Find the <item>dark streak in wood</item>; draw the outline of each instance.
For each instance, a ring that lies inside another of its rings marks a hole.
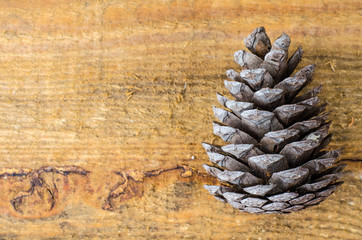
[[[143,194],[142,182],[147,178],[157,177],[163,173],[168,172],[179,170],[181,170],[180,177],[184,178],[188,178],[194,175],[201,176],[201,177],[210,178],[206,173],[203,173],[193,168],[186,165],[176,165],[175,167],[164,169],[160,169],[148,171],[137,170],[133,170],[115,171],[115,174],[119,175],[122,179],[110,192],[104,204],[103,205],[103,209],[113,211],[114,207],[111,201],[119,197],[121,202],[132,198],[136,196],[141,197]]]
[[[60,174],[66,176],[69,174],[87,175],[89,172],[80,167],[74,166],[67,166],[55,167],[45,166],[36,170],[24,169],[20,168],[17,170],[13,168],[8,168],[0,170],[0,177],[9,176],[29,176],[30,183],[30,187],[28,190],[20,192],[10,201],[15,210],[21,213],[23,211],[19,208],[22,204],[24,199],[33,195],[36,191],[41,190],[45,190],[50,196],[50,206],[48,210],[52,210],[56,202],[56,195],[58,190],[53,177],[53,182],[51,186],[45,182],[45,181],[41,176],[41,174],[46,173]]]

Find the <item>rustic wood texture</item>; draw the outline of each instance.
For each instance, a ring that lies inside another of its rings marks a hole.
[[[62,239],[67,238],[184,239],[360,239],[362,235],[361,194],[362,165],[360,161],[349,161],[343,185],[329,198],[319,206],[285,216],[273,215],[256,215],[241,213],[214,199],[203,189],[202,184],[216,183],[215,179],[205,175],[201,165],[209,160],[200,142],[222,142],[212,134],[213,105],[218,106],[215,92],[228,93],[223,84],[226,69],[240,70],[233,58],[233,52],[242,49],[244,39],[255,27],[264,26],[272,42],[284,31],[292,37],[291,52],[301,44],[305,53],[298,69],[314,62],[317,66],[314,78],[308,89],[324,84],[320,97],[328,103],[329,119],[333,121],[330,130],[334,135],[329,148],[344,148],[343,158],[358,160],[362,158],[361,83],[361,2],[356,0],[346,1],[329,0],[325,1],[257,1],[149,0],[77,1],[7,0],[0,2],[0,147],[0,239]]]

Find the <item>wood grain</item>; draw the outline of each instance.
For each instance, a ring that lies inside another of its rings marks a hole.
[[[150,239],[154,238],[221,239],[359,239],[362,234],[361,223],[361,162],[349,163],[344,186],[319,206],[288,216],[264,216],[239,213],[230,207],[215,200],[203,190],[202,185],[215,181],[203,175],[202,164],[208,160],[200,142],[222,142],[212,135],[211,123],[213,119],[212,106],[217,105],[216,92],[225,93],[223,82],[227,68],[241,69],[233,62],[233,52],[243,48],[242,41],[254,28],[263,25],[271,39],[275,40],[283,31],[291,36],[293,50],[302,44],[305,56],[299,67],[316,62],[317,70],[310,88],[323,84],[321,98],[329,103],[328,108],[332,122],[331,131],[334,135],[330,148],[344,148],[343,158],[362,159],[361,80],[360,1],[345,1],[277,1],[232,0],[206,1],[201,0],[87,1],[30,1],[8,0],[0,2],[0,139],[0,239],[97,238]],[[85,175],[74,173],[60,174],[55,171],[41,173],[42,184],[36,185],[34,192],[22,202],[22,212],[16,211],[10,203],[19,193],[30,190],[34,181],[30,173],[47,166],[59,168],[74,165],[90,172]],[[110,195],[119,186],[127,186],[124,193],[110,199],[113,211],[104,210]],[[8,168],[17,173],[14,177],[1,172]],[[49,209],[51,191],[56,201],[54,207]],[[153,170],[161,173],[147,177]],[[129,184],[123,185],[128,178]]]

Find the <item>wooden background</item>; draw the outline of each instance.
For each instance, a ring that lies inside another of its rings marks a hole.
[[[362,166],[358,159],[362,158],[361,71],[361,3],[357,0],[294,1],[234,0],[214,1],[192,0],[119,0],[107,1],[97,0],[81,1],[5,0],[0,3],[0,239],[86,239],[90,238],[155,239],[362,239],[361,193]],[[211,123],[213,119],[212,106],[217,104],[216,92],[225,93],[223,82],[227,68],[241,69],[233,62],[233,52],[243,48],[243,39],[257,26],[264,26],[272,41],[284,31],[292,38],[291,50],[303,45],[305,57],[300,66],[317,62],[317,70],[311,87],[324,84],[321,98],[329,103],[330,119],[334,121],[330,129],[334,136],[330,148],[344,148],[343,158],[349,158],[344,185],[333,195],[320,205],[301,212],[287,215],[255,215],[238,212],[228,205],[218,202],[203,189],[202,185],[216,182],[205,175],[201,165],[208,161],[200,142],[221,142],[212,135]],[[63,167],[71,165],[80,167],[65,177]],[[20,196],[21,200],[14,208],[10,202]],[[44,166],[53,167],[49,173],[42,172]],[[82,175],[81,169],[88,171],[86,175]],[[40,178],[41,183],[33,185]]]

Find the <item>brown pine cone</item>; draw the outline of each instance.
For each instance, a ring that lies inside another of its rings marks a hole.
[[[334,192],[337,187],[343,182],[337,182],[345,165],[335,163],[341,151],[322,151],[330,142],[331,136],[328,132],[330,122],[326,121],[328,113],[324,113],[326,104],[321,103],[317,95],[321,90],[322,86],[317,87],[303,94],[299,94],[302,89],[310,83],[315,69],[315,65],[310,65],[303,68],[290,77],[301,60],[303,52],[302,47],[298,48],[288,60],[289,36],[284,33],[271,45],[269,38],[266,33],[264,27],[258,27],[245,40],[245,45],[251,52],[241,50],[234,53],[236,63],[245,69],[240,72],[229,70],[225,73],[231,81],[225,79],[225,86],[236,100],[232,100],[217,93],[218,100],[224,108],[214,108],[214,115],[220,121],[212,123],[214,134],[231,144],[223,146],[218,146],[202,143],[213,165],[204,165],[205,170],[221,182],[221,186],[204,185],[206,189],[219,200],[230,203],[234,208],[251,213],[288,213],[296,211],[318,204]]]

